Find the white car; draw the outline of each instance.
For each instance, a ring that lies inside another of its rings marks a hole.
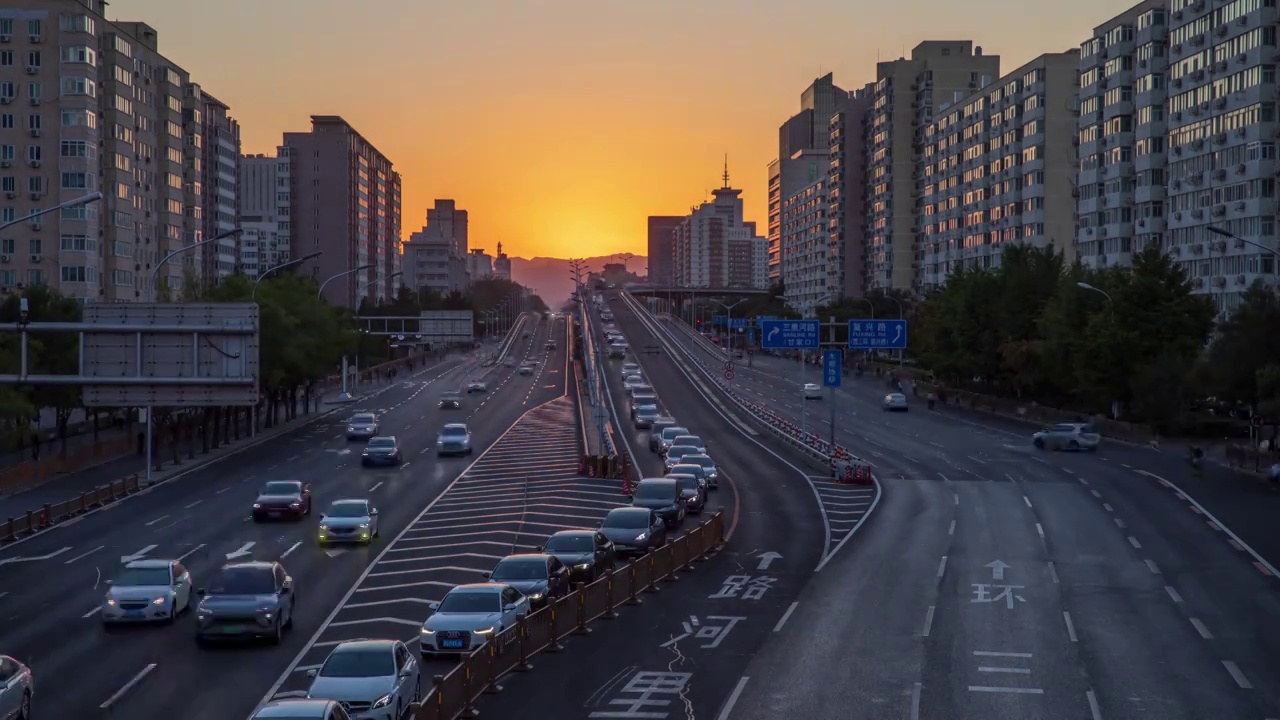
[[[101,607],[101,618],[104,625],[131,623],[170,622],[191,607],[192,579],[185,567],[176,560],[152,559],[138,559],[125,564],[112,579],[107,580],[109,586]]]
[[[528,376],[533,374],[534,368],[531,364],[527,363],[518,368],[518,374],[524,376]]]
[[[332,543],[353,543],[368,544],[379,535],[379,512],[367,498],[347,498],[334,500],[320,519],[318,531],[319,544],[323,546]]]
[[[30,668],[10,656],[0,655],[0,718],[22,720],[28,720],[32,717],[31,709],[34,692],[33,678]]]
[[[456,586],[447,593],[441,602],[429,604],[432,612],[421,628],[420,647],[424,658],[438,654],[465,654],[482,645],[491,638],[516,624],[520,618],[530,613],[530,600],[513,587],[499,583],[476,583]]]
[[[908,411],[908,401],[905,394],[898,392],[894,392],[886,395],[883,402],[883,409],[886,411],[900,411],[904,412]]]
[[[632,376],[635,376],[642,379],[640,366],[636,363],[628,362],[623,364],[621,371],[621,377],[624,383]]]
[[[1038,449],[1044,450],[1097,451],[1101,438],[1095,426],[1089,423],[1061,423],[1047,428],[1033,435],[1033,444]]]
[[[306,698],[336,700],[347,709],[351,717],[363,720],[400,720],[406,708],[421,698],[421,680],[416,659],[402,641],[374,639],[343,642],[335,647],[320,668],[308,670],[308,677],[313,678]]]
[[[487,386],[485,382],[476,381],[468,384],[466,391],[468,394],[473,393],[483,393],[487,392]]]
[[[803,397],[805,400],[822,398],[822,389],[819,385],[811,383],[806,383],[803,387]]]
[[[439,431],[437,438],[437,456],[456,455],[473,455],[472,437],[468,427],[465,423],[448,423]]]

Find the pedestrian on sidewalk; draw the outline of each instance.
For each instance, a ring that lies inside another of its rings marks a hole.
[[[1273,485],[1280,485],[1280,461],[1278,461],[1272,465],[1269,472],[1270,479]]]

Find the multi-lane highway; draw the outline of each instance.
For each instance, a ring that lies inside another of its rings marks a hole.
[[[814,578],[787,624],[743,672],[743,690],[729,717],[751,720],[798,714],[813,717],[956,719],[999,717],[1072,718],[1266,718],[1280,716],[1280,636],[1267,630],[1280,624],[1275,566],[1242,537],[1253,529],[1235,529],[1194,500],[1197,487],[1182,494],[1151,475],[1186,476],[1175,460],[1152,451],[1110,444],[1096,454],[1045,454],[1031,448],[1028,429],[1010,423],[929,411],[921,404],[901,415],[883,412],[884,381],[847,379],[837,395],[837,440],[874,462],[886,496],[858,541]],[[795,363],[758,357],[735,374],[739,389],[781,413],[826,435],[829,400],[801,400],[802,382],[822,382],[816,370],[802,378]]]
[[[332,637],[334,608],[348,612],[373,573],[369,565],[403,530],[409,536],[422,511],[471,464],[472,458],[436,458],[434,437],[441,424],[466,418],[480,454],[531,408],[564,393],[564,351],[548,353],[542,347],[549,336],[561,341],[565,332],[564,321],[544,322],[515,348],[514,358],[538,360],[540,371],[528,377],[506,368],[485,369],[473,357],[426,368],[350,409],[380,413],[382,432],[396,434],[405,453],[403,466],[384,469],[361,468],[358,445],[345,440],[345,415],[326,417],[184,477],[0,551],[0,650],[30,664],[43,691],[34,708],[41,717],[90,718],[109,716],[219,718],[247,717],[280,675],[313,644],[312,635]],[[295,579],[299,602],[294,630],[280,647],[254,646],[209,651],[196,649],[192,620],[185,616],[172,626],[103,631],[97,613],[107,581],[124,558],[182,558],[199,588],[228,558],[279,559]],[[316,519],[333,498],[368,496],[381,511],[382,539],[366,549],[321,549],[314,543]],[[248,513],[261,483],[272,479],[298,479],[312,483],[317,513],[300,523],[253,524]],[[486,376],[489,393],[469,396],[461,410],[438,409],[439,394]],[[383,622],[361,634],[405,635],[402,625]],[[402,605],[378,616],[423,619]]]
[[[822,517],[798,461],[778,449],[756,444],[733,427],[704,396],[711,389],[676,369],[668,356],[642,354],[637,358],[666,411],[704,438],[725,477],[711,502],[726,509],[731,534],[727,549],[636,606],[623,609],[618,620],[597,625],[589,637],[571,639],[564,653],[537,657],[535,671],[507,678],[504,693],[481,700],[480,713],[503,718],[665,718],[712,717],[733,693],[747,662],[786,616],[823,553],[825,540]],[[646,433],[629,434],[627,407],[618,381],[621,361],[609,361],[607,368],[614,402],[644,472],[650,476],[661,473],[659,460],[648,452]],[[635,349],[658,343],[644,324],[615,298],[611,305],[618,325]]]

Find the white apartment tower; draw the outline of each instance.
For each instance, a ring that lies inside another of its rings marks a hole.
[[[998,268],[1004,249],[1016,245],[1056,248],[1071,260],[1075,233],[1076,105],[1078,50],[1066,52],[1042,55],[957,102],[940,106],[924,132],[924,150],[919,171],[922,182],[920,214],[915,223],[920,229],[916,288],[925,289],[942,285],[951,273],[960,269]]]
[[[713,191],[713,200],[696,206],[691,213],[673,232],[673,278],[676,286],[694,288],[718,288],[766,289],[769,281],[769,243],[767,238],[757,235],[755,223],[745,221],[740,190],[729,187],[728,173],[726,168],[723,187]]]
[[[926,126],[933,120],[935,108],[970,95],[999,76],[1000,56],[987,56],[970,41],[925,41],[912,49],[911,57],[878,63],[868,119],[866,154],[867,177],[865,286],[868,290],[889,288],[910,289],[915,279],[916,248],[919,194],[923,184],[918,176]]]
[[[828,149],[799,150],[789,160],[804,172],[803,184],[781,202],[780,244],[781,277],[787,304],[793,309],[808,317],[817,306],[838,298],[838,289],[828,286],[828,270],[831,265],[829,226],[829,177],[830,157]]]
[[[1162,247],[1166,226],[1167,143],[1168,27],[1164,0],[1145,0],[1094,29],[1093,37],[1081,44],[1079,72],[1078,167],[1077,181],[1078,203],[1077,257],[1085,267],[1098,268],[1129,265],[1133,254],[1151,246]]]
[[[1277,248],[1276,215],[1276,141],[1280,131],[1277,115],[1277,24],[1280,14],[1273,0],[1241,0],[1225,3],[1208,0],[1172,0],[1169,5],[1169,70],[1168,249],[1191,278],[1194,291],[1212,296],[1221,318],[1234,311],[1244,290],[1259,279],[1274,287],[1277,280],[1276,256],[1267,250]]]
[[[403,285],[412,288],[428,288],[442,295],[465,291],[470,281],[468,269],[468,214],[466,210],[458,209],[454,200],[437,199],[433,208],[428,209],[427,222],[421,231],[412,234],[409,242],[404,244],[403,270],[405,274]]]
[[[290,260],[291,242],[290,226],[291,206],[289,147],[279,147],[278,156],[256,155],[242,156],[239,161],[240,219],[241,234],[240,238],[238,263],[242,272],[251,277]]]

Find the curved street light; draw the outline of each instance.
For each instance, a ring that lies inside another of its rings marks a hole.
[[[52,206],[34,211],[24,216],[0,224],[0,231],[12,226],[35,219],[47,214],[69,208],[88,204],[102,200],[103,196],[101,192],[95,192]]]
[[[269,275],[289,267],[294,266],[323,255],[323,251],[318,251],[308,255],[276,265],[265,270],[258,275],[254,282],[251,296],[251,300],[256,299],[256,293],[259,286]]]
[[[358,296],[368,287],[379,282],[383,282],[402,275],[405,273],[403,271],[399,271],[380,279],[376,278],[368,281],[358,286],[356,295]]]
[[[150,301],[154,303],[159,274],[168,261],[176,256],[197,248],[240,233],[243,229],[238,227],[210,238],[183,247],[168,254],[157,263],[152,274],[150,289]]]
[[[1280,250],[1274,249],[1260,243],[1243,238],[1222,228],[1214,226],[1208,226],[1207,229],[1210,233],[1231,239],[1271,253],[1280,259]]]
[[[1077,286],[1081,289],[1098,293],[1104,296],[1108,302],[1113,302],[1111,296],[1103,290],[1088,283],[1082,281],[1077,283]]]
[[[375,264],[365,264],[336,274],[328,278],[321,283],[317,296],[318,299],[323,299],[323,292],[329,283],[337,279],[348,275],[375,267]]]

